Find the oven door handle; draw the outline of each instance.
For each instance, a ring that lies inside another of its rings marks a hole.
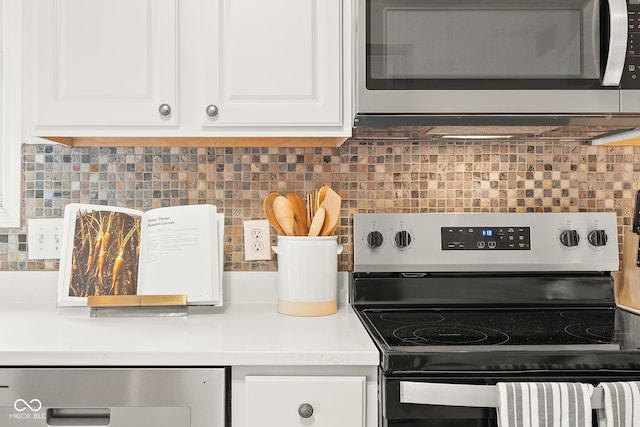
[[[486,407],[497,408],[499,403],[498,392],[497,386],[493,385],[480,385],[458,384],[400,381],[400,402],[403,403],[471,407]],[[601,387],[595,387],[591,399],[593,409],[598,409],[603,408],[603,391]]]
[[[400,381],[400,403],[407,403],[452,406],[477,407],[497,407],[499,402],[498,400],[497,387],[490,385],[474,385],[420,382]]]

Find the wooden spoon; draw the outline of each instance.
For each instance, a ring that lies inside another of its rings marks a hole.
[[[294,236],[294,213],[292,205],[290,201],[286,197],[278,195],[273,201],[273,211],[276,219],[283,231],[285,236]]]
[[[265,198],[263,202],[263,208],[266,217],[269,222],[276,230],[278,234],[283,235],[285,234],[282,228],[276,218],[273,209],[273,202],[280,194],[273,192],[275,193],[269,193]]]
[[[291,193],[286,196],[291,203],[293,209],[294,221],[294,230],[296,236],[307,236],[308,232],[307,211],[304,203],[300,197],[295,194]]]
[[[325,195],[327,191],[330,187],[325,185],[320,188],[320,189],[316,191],[315,200],[315,206],[316,210],[321,206],[323,201],[324,201]]]
[[[326,217],[320,234],[322,236],[329,236],[334,234],[340,220],[341,198],[334,190],[328,187],[325,192],[324,199],[321,205],[322,208],[324,208]]]
[[[308,235],[315,237],[319,235],[324,223],[325,219],[325,210],[323,207],[319,207],[316,212],[314,216],[310,226]]]

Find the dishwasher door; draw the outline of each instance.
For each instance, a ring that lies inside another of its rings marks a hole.
[[[0,426],[15,427],[69,426],[80,427],[94,426],[127,427],[153,426],[158,427],[226,427],[229,403],[227,396],[228,388],[229,368],[4,368],[0,368]]]

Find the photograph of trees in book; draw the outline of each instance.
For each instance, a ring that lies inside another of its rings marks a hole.
[[[119,212],[95,210],[80,210],[77,215],[74,234],[71,273],[69,283],[69,296],[84,297],[98,295],[135,295],[137,291],[137,283],[139,259],[140,231],[140,216],[131,215]]]

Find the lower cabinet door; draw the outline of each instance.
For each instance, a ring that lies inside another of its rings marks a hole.
[[[246,376],[246,425],[267,427],[276,426],[286,427],[295,426],[334,427],[363,427],[365,420],[365,377],[281,376]]]

